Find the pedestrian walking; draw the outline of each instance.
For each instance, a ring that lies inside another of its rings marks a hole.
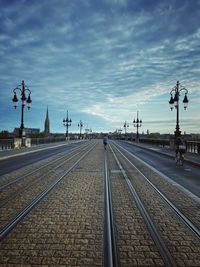
[[[108,142],[108,135],[104,135],[103,140],[104,148],[106,151],[106,147]]]

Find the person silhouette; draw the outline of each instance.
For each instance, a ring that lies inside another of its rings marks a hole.
[[[103,140],[104,148],[106,151],[106,147],[108,142],[108,135],[104,135]]]

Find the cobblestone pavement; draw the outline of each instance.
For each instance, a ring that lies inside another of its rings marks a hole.
[[[7,174],[2,175],[1,178],[0,186],[4,186],[3,185],[13,181],[17,176],[24,177],[28,176],[27,175],[27,173],[33,172],[38,169],[40,168],[45,169],[41,167],[48,165],[46,164],[55,163],[58,158],[66,155],[66,151],[65,151],[47,158],[40,161],[27,166],[22,168],[19,170],[13,171]],[[71,151],[67,151],[67,154],[70,154]]]
[[[104,222],[104,150],[102,141],[96,141],[96,146],[48,195],[1,241],[0,248],[0,266],[6,267],[11,266],[33,266],[73,266],[88,267],[103,266]],[[127,187],[121,172],[115,161],[110,149],[107,149],[111,185],[118,256],[121,267],[144,266],[165,266],[165,265],[141,215]],[[171,214],[164,203],[157,198],[155,192],[150,189],[147,183],[142,180],[140,174],[133,168],[125,164],[124,167],[141,196],[145,197],[144,202],[159,228],[162,233],[163,230],[163,238],[169,247],[171,253],[176,258],[177,266],[200,266],[200,244],[179,221],[177,217]],[[140,168],[144,170],[153,179],[159,184],[160,183],[167,191],[172,189],[160,181],[161,178],[157,176],[140,163],[138,163]],[[179,204],[181,207],[181,200],[186,201],[179,194]]]
[[[151,237],[149,232],[139,211],[129,191],[125,181],[118,167],[113,159],[113,157],[110,153],[109,161],[110,169],[110,175],[112,190],[112,194],[114,214],[116,222],[116,232],[119,258],[121,267],[136,266],[165,266],[163,261],[154,242]]]
[[[1,228],[5,225],[7,221],[12,219],[18,213],[38,195],[43,191],[54,181],[61,176],[64,172],[68,170],[75,161],[79,158],[81,154],[85,153],[85,147],[79,151],[75,150],[72,154],[68,153],[62,154],[62,156],[58,155],[57,158],[51,157],[51,161],[49,161],[47,165],[42,168],[39,166],[38,171],[36,165],[37,164],[33,164],[35,167],[35,171],[29,169],[31,168],[23,168],[18,170],[14,172],[14,180],[20,180],[0,190],[0,199],[1,203],[0,210],[0,226]],[[27,169],[26,176],[24,174]]]
[[[156,224],[161,235],[163,239],[167,245],[171,254],[174,258],[176,262],[177,266],[200,266],[200,244],[199,240],[189,229],[185,224],[183,224],[175,214],[163,200],[149,184],[141,173],[131,165],[118,153],[118,156],[123,164],[123,168],[125,169],[127,173],[129,178],[139,194],[149,213],[151,217]],[[181,192],[177,192],[177,188],[170,187],[170,185],[160,177],[151,170],[147,170],[147,168],[139,161],[127,155],[130,159],[149,179],[149,176],[156,186],[162,190],[162,192],[166,192],[173,201],[180,206],[182,202],[182,210],[187,211],[186,214],[190,220],[193,211],[194,213],[194,219],[198,227],[199,217],[199,211],[196,216],[194,209],[198,210],[197,209],[198,204],[193,201],[188,197]],[[192,205],[190,209],[188,205]]]
[[[0,246],[1,256],[0,262],[1,266],[34,266],[38,265],[51,266],[102,266],[103,210],[103,151],[100,145],[87,157],[86,161],[83,160],[78,167],[59,184],[20,224],[2,241]]]

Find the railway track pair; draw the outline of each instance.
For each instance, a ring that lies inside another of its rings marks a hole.
[[[54,158],[49,162],[42,166],[40,166],[34,170],[19,176],[1,185],[1,196],[0,213],[1,211],[0,220],[1,229],[0,232],[0,240],[4,238],[46,195],[50,193],[52,189],[72,171],[77,165],[95,146],[95,144],[89,144],[74,149],[68,153],[63,155],[59,155],[56,159]]]
[[[60,236],[58,247],[54,250],[48,253],[54,253],[54,258],[48,259],[57,262],[58,258],[63,254],[59,262],[65,264],[71,260],[66,257],[72,257],[71,261],[75,260],[73,255],[78,255],[84,259],[77,261],[78,266],[99,266],[99,262],[96,263],[95,258],[100,258],[103,266],[152,266],[198,266],[200,246],[199,229],[191,219],[177,208],[149,178],[147,169],[143,174],[143,170],[134,165],[133,156],[112,142],[105,152],[97,143],[92,143],[79,152],[75,151],[66,158],[61,156],[55,165],[50,164],[46,166],[52,172],[45,171],[48,177],[52,175],[51,180],[43,187],[16,213],[9,216],[10,220],[2,221],[3,225],[0,234],[0,238],[6,242],[6,237],[41,201],[46,199],[50,192],[54,193],[58,185],[62,183],[69,174],[73,173],[73,179],[72,184],[77,186],[79,192],[73,191],[72,196],[63,200],[62,202],[66,210],[56,214],[60,219],[64,218],[62,228],[55,233],[55,239]],[[101,160],[95,163],[95,156],[99,158],[104,156],[104,165],[101,166]],[[82,200],[86,205],[84,214],[80,209]],[[23,192],[17,202],[19,207],[19,201],[26,194]],[[66,208],[65,200],[68,198],[69,204]],[[101,204],[104,204],[104,215],[101,209]],[[99,214],[93,221],[92,216],[97,213]],[[72,236],[77,234],[77,239],[71,240]],[[104,221],[104,235],[101,230]],[[71,251],[72,247],[81,252]],[[71,209],[71,214],[67,214],[67,209]],[[94,246],[95,250],[95,254],[91,254]],[[11,183],[5,190],[16,183]],[[76,210],[71,208],[72,202]],[[155,175],[149,170],[150,176]],[[80,162],[86,162],[81,167]],[[94,206],[98,204],[99,211]],[[52,247],[49,240],[48,247]],[[95,255],[92,261],[91,255]],[[44,236],[50,237],[46,234],[46,230]],[[16,236],[23,234],[19,232]],[[44,259],[40,261],[45,264]],[[105,189],[101,191],[101,186]],[[82,191],[87,192],[82,195]],[[22,250],[22,255],[26,253]],[[93,205],[94,198],[96,202]],[[13,238],[11,234],[11,243]],[[23,182],[22,178],[19,183]],[[93,223],[94,228],[92,233]]]
[[[109,151],[105,151],[105,171],[104,175],[105,183],[105,214],[104,243],[104,266],[123,266],[123,259],[120,258],[123,253],[121,253],[120,240],[119,228],[117,220],[116,220],[118,212],[116,206],[113,202],[113,195],[117,193],[114,188],[114,178],[112,178],[112,171],[109,167],[109,158],[114,157],[118,170],[121,175],[118,179],[123,179],[127,187],[127,191],[131,194],[132,200],[136,205],[145,223],[153,241],[157,248],[161,258],[159,262],[154,261],[146,263],[147,265],[154,266],[199,266],[200,262],[200,258],[198,252],[200,248],[200,231],[197,225],[181,211],[166,197],[156,185],[151,182],[147,175],[146,175],[134,165],[130,153],[121,147],[112,142],[110,146]],[[128,261],[131,266],[137,265],[139,263],[129,258],[125,265],[126,267]],[[129,249],[134,251],[137,255],[137,249],[135,250],[134,240],[132,240],[131,245]],[[162,217],[161,209],[166,210],[165,214],[172,217],[166,218]],[[148,205],[148,201],[152,203]],[[159,205],[159,209],[155,207]],[[131,231],[129,231],[130,237],[131,235]],[[126,255],[128,258],[128,253]]]

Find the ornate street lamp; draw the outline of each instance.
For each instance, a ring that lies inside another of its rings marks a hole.
[[[66,128],[66,138],[68,141],[68,129],[71,125],[72,122],[71,117],[69,120],[68,115],[68,109],[67,111],[67,115],[66,119],[63,119],[63,124]]]
[[[79,139],[81,139],[81,135],[83,124],[82,120],[80,120],[80,122],[78,124],[78,129],[80,126],[80,130]]]
[[[25,145],[23,141],[23,138],[25,138],[24,123],[24,108],[27,103],[27,106],[28,110],[30,109],[32,101],[30,96],[31,94],[31,92],[25,84],[23,80],[22,83],[22,84],[16,87],[13,91],[14,95],[12,100],[13,102],[14,108],[16,109],[18,105],[17,90],[20,91],[21,99],[21,123],[19,133],[19,135],[22,140],[22,145]],[[27,98],[26,96],[26,90],[29,93]]]
[[[178,137],[180,137],[181,133],[179,123],[179,99],[181,91],[185,91],[185,95],[183,101],[185,111],[188,105],[188,101],[189,103],[187,96],[188,92],[189,91],[178,82],[180,81],[177,81],[177,83],[175,87],[170,91],[171,97],[169,102],[170,106],[170,108],[172,111],[174,106],[176,110],[176,129],[174,133],[175,133],[175,143]]]
[[[136,121],[135,118],[133,122],[135,128],[136,127],[137,128],[136,137],[136,141],[139,142],[139,133],[138,128],[142,126],[142,121],[143,120],[139,119],[139,115],[138,117],[139,113],[137,110],[137,117]]]
[[[126,141],[127,133],[127,129],[129,126],[129,124],[125,121],[123,126],[125,131],[125,139]]]

